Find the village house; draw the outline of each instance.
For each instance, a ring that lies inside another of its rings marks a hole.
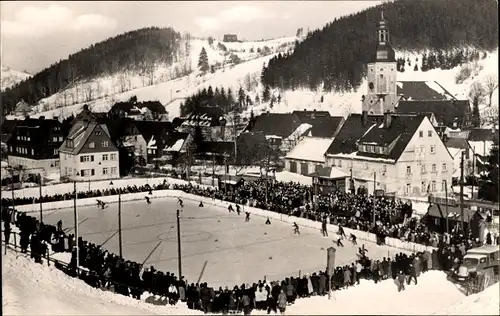
[[[18,121],[13,125],[13,129],[10,136],[7,141],[8,153],[8,164],[13,167],[21,166],[22,168],[27,170],[28,173],[48,175],[59,171],[59,148],[62,143],[65,136],[61,128],[61,124],[58,120],[50,119],[46,119],[42,116],[38,119],[28,118],[22,121]]]
[[[204,140],[213,140],[217,138],[221,138],[224,132],[225,125],[226,121],[224,118],[223,112],[221,108],[216,106],[199,106],[191,113],[187,117],[182,118],[182,122],[177,131],[190,133],[193,137],[195,132],[196,128],[200,128],[203,136]]]
[[[163,155],[163,150],[167,143],[168,136],[174,133],[174,128],[172,122],[156,121],[135,121],[134,124],[144,140],[146,145],[146,149],[145,151],[147,164],[152,163],[154,159],[161,158]]]
[[[334,139],[330,138],[327,138],[305,137],[284,157],[286,170],[293,173],[298,173],[307,176],[312,173],[321,169],[326,163],[325,154]]]
[[[345,120],[344,116],[331,116],[328,111],[315,111],[317,110],[309,111],[305,109],[302,111],[295,111],[291,113],[296,116],[297,116],[302,124],[308,124],[312,127],[302,136],[316,137],[327,138],[332,138],[337,134]]]
[[[85,118],[75,123],[72,127],[67,137],[59,149],[61,178],[76,181],[105,180],[119,178],[119,151],[112,139],[107,126],[94,120],[90,120]]]
[[[473,174],[473,162],[474,153],[473,149],[468,141],[464,138],[445,138],[444,143],[453,159],[453,164],[452,177],[457,179],[461,177],[460,176],[461,170],[460,169],[462,156],[462,151],[464,154],[464,176],[469,176]],[[477,166],[475,168],[477,171]]]
[[[326,152],[327,164],[331,166],[335,166],[349,174],[355,187],[350,189],[356,189],[360,186],[373,193],[375,189],[399,196],[424,196],[431,193],[444,191],[446,181],[451,184],[453,158],[442,141],[437,134],[428,117],[424,115],[402,115],[387,113],[383,116],[370,116],[365,112],[361,114],[354,114],[350,115]]]
[[[14,111],[14,114],[15,116],[26,117],[31,111],[30,105],[26,102],[23,99],[16,104]]]
[[[498,127],[488,129],[484,128],[477,128],[468,130],[467,140],[468,140],[471,146],[476,154],[482,157],[487,157],[490,153],[491,147],[493,146],[493,142],[496,136],[497,142],[499,138],[499,131]]]
[[[224,34],[223,38],[223,42],[237,42],[238,40],[238,38],[236,34]]]

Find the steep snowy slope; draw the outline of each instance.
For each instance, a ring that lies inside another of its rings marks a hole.
[[[6,66],[2,65],[1,67],[0,78],[1,78],[0,85],[0,91],[2,91],[16,84],[17,83],[22,81],[26,79],[31,76],[30,74],[20,71],[14,70]]]

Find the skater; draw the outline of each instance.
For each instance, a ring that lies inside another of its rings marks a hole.
[[[361,258],[365,258],[366,257],[366,253],[369,251],[364,247],[364,243],[362,246],[363,247],[358,248],[358,252]]]
[[[234,210],[231,204],[230,206],[229,204],[228,209],[229,213],[234,212]]]
[[[345,238],[347,237],[344,231],[342,226],[340,224],[339,227],[338,233],[341,237],[345,237]]]
[[[340,235],[337,241],[337,246],[339,247],[341,247],[339,246],[344,247],[343,242],[342,244],[342,239],[343,239],[342,235]]]
[[[246,213],[245,222],[248,222],[250,219],[250,213],[248,212],[244,212]]]
[[[183,208],[183,200],[180,198],[178,198],[178,202],[181,208]]]
[[[323,217],[322,224],[322,226],[321,231],[323,236],[326,237],[324,236],[328,237],[327,224],[326,217]]]
[[[204,207],[203,203],[200,201],[199,207]]]
[[[236,205],[236,211],[239,216],[241,211],[240,208],[240,207],[237,203]]]
[[[145,199],[148,205],[151,204],[150,198],[146,196]]]
[[[350,241],[351,241],[353,245],[357,245],[356,238],[356,237],[352,232],[350,235]]]
[[[299,227],[296,223],[296,222],[293,223],[294,229],[294,234],[298,234],[300,235]]]
[[[62,220],[59,220],[57,223],[57,232],[62,232],[63,228],[62,230]]]
[[[265,223],[266,225],[270,225],[271,223],[269,217],[268,217]]]
[[[398,284],[398,292],[404,291],[405,289],[405,278],[406,278],[402,271],[400,271],[398,277],[397,276]]]
[[[97,200],[97,206],[100,207],[102,208],[100,209],[104,209],[106,204],[106,203],[100,200]]]

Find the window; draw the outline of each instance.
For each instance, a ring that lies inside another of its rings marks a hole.
[[[424,174],[426,173],[426,166],[427,165],[423,164],[421,166],[421,173]]]
[[[57,136],[53,136],[52,139],[53,142],[57,142],[58,141],[58,137]]]
[[[421,184],[421,191],[422,193],[426,192],[427,188],[426,186],[426,182],[424,181],[422,181]]]
[[[109,144],[108,145],[108,141],[102,141],[102,147],[107,148]]]
[[[342,160],[339,159],[338,162],[338,167],[342,167]]]
[[[89,144],[89,148],[95,148],[95,143],[94,142],[90,142]]]
[[[364,163],[364,169],[367,170],[368,170],[368,163]]]
[[[59,160],[56,160],[55,163],[55,167],[59,167]]]
[[[432,132],[430,129],[428,132],[428,137],[432,137]]]
[[[73,140],[67,139],[66,142],[66,146],[69,148],[73,148]]]
[[[297,163],[292,161],[290,163],[290,172],[295,173],[297,172]]]
[[[425,152],[425,146],[420,146],[420,152],[421,154],[425,154],[426,150]]]
[[[148,154],[152,154],[152,150],[150,149],[148,149],[147,152]]]
[[[116,160],[117,158],[117,154],[113,153],[110,155],[110,159],[112,160]]]
[[[423,138],[423,131],[419,131],[419,137],[422,138]]]
[[[102,172],[103,170],[103,175],[108,175],[109,173],[109,168],[105,167],[106,168],[103,168]]]
[[[431,190],[432,192],[436,191],[436,181],[433,180],[431,184]]]
[[[411,193],[411,184],[407,183],[405,189],[405,194],[408,195]]]
[[[63,141],[63,137],[61,136],[59,136],[58,139],[59,142],[62,142]]]
[[[430,150],[431,154],[435,154],[436,153],[436,149],[435,145],[432,145],[430,148]]]
[[[437,171],[436,164],[432,164],[432,173],[436,173]]]
[[[117,167],[111,167],[111,173],[112,175],[117,174]]]
[[[382,171],[383,173],[387,172],[387,166],[385,165],[382,166]]]
[[[102,135],[101,134],[101,131],[95,131],[95,135],[98,136]]]
[[[102,156],[102,160],[105,161],[109,160],[108,159],[108,154],[103,154]]]
[[[442,172],[445,173],[447,172],[447,164],[446,163],[442,163]]]
[[[54,148],[53,150],[53,154],[55,155],[59,155],[57,154],[59,153],[57,148]]]
[[[31,155],[34,156],[35,155],[34,150],[35,149],[31,149]]]
[[[80,156],[80,162],[88,162],[92,161],[93,163],[94,159],[94,156],[92,155],[83,155],[85,156]]]
[[[377,147],[377,153],[382,154],[383,154],[383,150],[384,152],[383,147],[379,146],[378,146]]]
[[[444,179],[442,182],[442,191],[445,192],[446,190],[446,182]]]
[[[372,145],[368,145],[368,152],[373,153],[374,151],[374,146]]]
[[[301,163],[301,174],[304,175],[308,175],[308,164],[306,163]]]
[[[412,173],[411,170],[411,166],[407,166],[406,169],[406,174],[411,174]]]
[[[30,141],[30,137],[28,135],[27,140],[28,141]]]

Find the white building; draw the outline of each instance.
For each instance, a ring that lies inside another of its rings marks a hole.
[[[364,187],[371,193],[376,189],[399,196],[424,196],[431,193],[444,191],[446,181],[451,186],[453,167],[453,159],[443,142],[436,132],[428,117],[424,115],[402,115],[387,113],[383,116],[369,116],[365,114],[351,114],[346,121],[326,153],[327,164],[343,170],[352,177],[355,188]]]
[[[119,178],[119,151],[112,141],[106,125],[97,123],[96,121],[83,120],[75,123],[71,129],[68,136],[59,149],[61,178],[66,178],[77,181],[102,180]]]
[[[326,163],[325,154],[333,140],[332,138],[304,137],[285,157],[285,169],[290,172],[297,173],[308,176],[310,174],[316,171]]]

